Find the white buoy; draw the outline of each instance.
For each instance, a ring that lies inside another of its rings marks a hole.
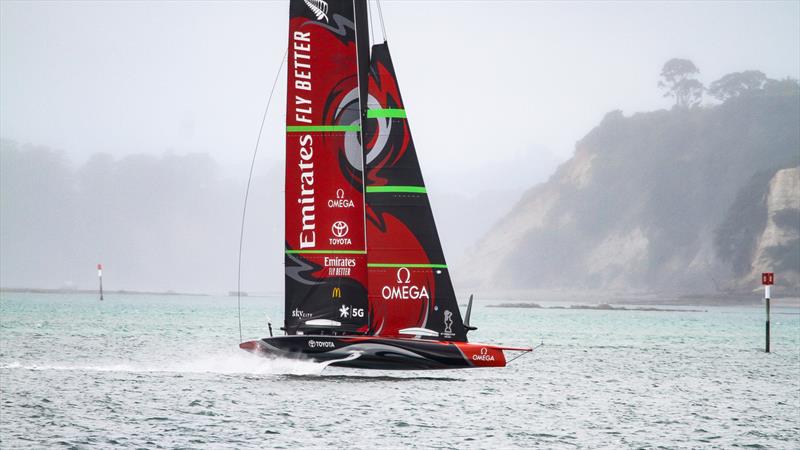
[[[102,264],[98,263],[97,266],[99,282],[99,288],[100,298],[101,302],[104,299],[103,296],[102,271]]]

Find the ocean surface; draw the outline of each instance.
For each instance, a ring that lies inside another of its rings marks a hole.
[[[773,354],[764,354],[764,307],[693,307],[704,312],[613,311],[493,308],[477,304],[472,317],[479,330],[470,334],[471,341],[512,345],[543,345],[505,368],[414,372],[385,372],[334,368],[310,362],[271,360],[240,351],[235,297],[108,295],[103,303],[90,294],[24,294],[0,293],[0,448],[455,448],[800,448],[800,309],[773,308]],[[265,336],[267,314],[279,324],[282,314],[282,299],[250,297],[243,299],[243,332],[245,340]]]

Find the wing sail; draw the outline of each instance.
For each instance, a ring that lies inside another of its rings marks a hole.
[[[291,0],[290,7],[286,133],[285,237],[285,329],[290,334],[312,330],[320,323],[337,324],[339,331],[368,332],[367,270],[364,216],[363,153],[360,143],[361,121],[354,1]]]
[[[426,329],[435,331],[440,338],[466,342],[466,334],[438,234],[402,100],[387,43],[372,46],[369,80],[368,107],[364,133],[367,175],[365,183],[366,187],[368,297],[371,311],[371,332],[380,335],[401,335],[405,329]]]

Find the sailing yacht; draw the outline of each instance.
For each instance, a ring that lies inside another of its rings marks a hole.
[[[529,352],[532,348],[500,346],[467,342],[467,333],[475,328],[469,325],[472,296],[463,321],[447,264],[444,257],[387,42],[370,46],[367,0],[291,0],[290,5],[286,115],[285,228],[285,301],[284,334],[241,343],[240,348],[259,354],[330,362],[338,366],[377,369],[434,369],[506,366],[505,351]]]

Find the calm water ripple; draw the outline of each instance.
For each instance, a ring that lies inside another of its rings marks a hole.
[[[235,300],[227,297],[131,296],[109,295],[103,303],[90,296],[1,293],[0,308],[0,448],[374,448],[379,446],[391,448],[800,448],[800,316],[795,309],[778,309],[773,319],[774,354],[763,354],[763,311],[759,308],[707,308],[708,312],[662,312],[476,308],[472,315],[481,329],[470,336],[475,341],[513,345],[545,345],[503,369],[425,372],[383,372],[328,368],[309,362],[274,360],[252,356],[237,349]],[[281,317],[282,300],[247,297],[244,302],[246,339],[264,334],[264,316]]]

